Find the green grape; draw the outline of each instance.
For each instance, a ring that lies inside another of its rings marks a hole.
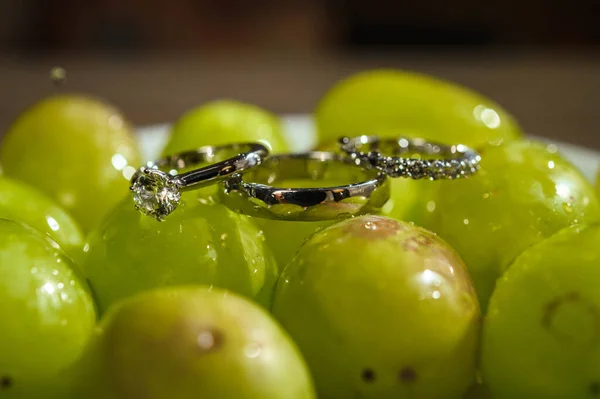
[[[179,207],[162,222],[143,215],[134,208],[132,198],[127,198],[112,212],[104,223],[89,237],[89,253],[83,267],[95,294],[99,308],[103,312],[117,300],[154,287],[197,283],[223,287],[255,299],[265,305],[269,303],[273,286],[278,275],[277,266],[261,232],[247,217],[234,213],[221,204],[215,202],[213,198],[216,185],[205,189],[183,193]]]
[[[438,186],[436,195],[427,205],[428,210],[422,225],[438,234],[457,250],[467,264],[483,310],[487,308],[487,303],[497,280],[504,272],[508,266],[523,250],[573,223],[597,220],[600,215],[599,205],[592,187],[578,171],[552,148],[548,149],[543,145],[526,141],[514,141],[501,146],[486,148],[482,153],[481,169],[477,175],[463,180],[436,182]]]
[[[79,264],[83,255],[84,237],[76,221],[56,203],[42,193],[25,184],[5,177],[0,177],[0,217],[25,223],[47,234],[54,240]]]
[[[287,152],[288,148],[284,138],[281,124],[277,116],[255,106],[234,101],[221,100],[212,102],[196,108],[183,115],[173,126],[170,139],[163,153],[168,155],[206,145],[221,145],[240,142],[260,142],[274,152],[279,153]]]
[[[25,182],[41,190],[59,203],[78,220],[85,231],[89,231],[114,205],[126,195],[128,180],[140,163],[135,141],[128,124],[114,108],[97,100],[71,95],[51,97],[41,101],[20,116],[6,134],[0,152],[0,161],[6,175]]]
[[[477,299],[463,262],[452,249],[432,233],[418,227],[389,218],[371,215],[345,220],[322,230],[308,239],[282,273],[273,298],[273,313],[299,346],[313,374],[319,398],[404,398],[419,399],[442,398],[446,399],[461,398],[474,381],[479,314]]]
[[[400,220],[414,223],[418,225],[422,225],[424,216],[428,207],[436,192],[438,181],[415,180],[404,178],[394,178],[390,180],[391,186],[391,193],[390,198],[382,210],[380,214]]]
[[[95,320],[95,312],[93,302],[87,287],[76,271],[76,267],[55,242],[46,235],[24,224],[0,218],[0,395],[1,399],[34,398],[62,398],[61,393],[68,383],[65,372],[79,357],[93,331]]]
[[[484,325],[481,359],[484,380],[489,386],[495,399],[592,399],[600,396],[600,346],[597,341],[600,334],[600,252],[598,248],[600,241],[600,224],[586,227],[579,225],[564,229],[553,236],[528,249],[519,256],[499,281],[490,301],[489,310]]]
[[[266,243],[271,250],[280,269],[289,263],[306,239],[319,230],[334,223],[336,220],[314,221],[299,221],[277,220],[262,218],[252,218],[254,222],[262,232],[266,240]]]
[[[374,70],[354,75],[336,84],[321,100],[316,111],[316,121],[318,137],[321,143],[335,141],[342,135],[353,136],[367,134],[374,134],[386,137],[394,137],[402,135],[418,137],[449,144],[461,143],[466,145],[477,146],[492,142],[515,138],[521,135],[519,127],[507,112],[487,98],[458,85],[421,74],[398,70]]]
[[[222,290],[188,286],[167,288],[146,292],[121,303],[110,311],[103,321],[101,334],[90,347],[80,366],[82,376],[74,391],[74,398],[106,399],[135,398],[158,399],[215,398],[277,399],[315,399],[314,390],[309,372],[297,348],[282,329],[266,311],[239,296]]]

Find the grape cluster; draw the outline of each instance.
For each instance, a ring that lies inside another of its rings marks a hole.
[[[390,174],[391,197],[382,208],[361,216],[311,221],[278,220],[242,215],[224,204],[220,184],[189,191],[169,191],[161,184],[133,186],[134,202],[126,187],[142,162],[135,135],[125,117],[107,103],[84,96],[64,95],[45,98],[18,117],[0,145],[0,322],[0,398],[181,399],[193,398],[300,399],[404,398],[409,399],[589,399],[600,397],[600,205],[594,187],[552,147],[524,139],[516,121],[496,103],[463,87],[423,75],[403,71],[383,70],[360,73],[336,84],[318,103],[315,113],[317,149],[344,153],[337,142],[341,136],[376,136],[385,141],[406,137],[406,150],[391,157],[372,147],[351,155]],[[249,104],[226,100],[210,102],[188,112],[172,125],[163,156],[206,146],[258,141],[275,153],[291,151],[278,116]],[[308,188],[345,186],[348,175],[311,172],[310,177],[282,179],[278,186]],[[436,159],[442,148],[465,148],[477,148],[468,158]],[[170,205],[161,222],[142,214],[134,205],[149,214]],[[144,210],[148,194],[159,198]],[[407,143],[421,143],[421,154]]]

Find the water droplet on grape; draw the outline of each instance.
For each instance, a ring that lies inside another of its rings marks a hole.
[[[428,212],[430,212],[430,213],[435,211],[436,205],[435,201],[428,201],[426,207]]]
[[[569,202],[565,202],[567,203],[563,203],[563,209],[564,209],[566,213],[571,213],[573,212],[573,208],[571,203]]]
[[[217,349],[222,346],[223,342],[223,335],[221,332],[214,330],[206,330],[199,333],[197,337],[197,344],[200,349],[204,352],[208,352]]]
[[[111,128],[116,129],[120,129],[123,127],[124,123],[123,119],[121,116],[117,115],[112,115],[109,119],[108,123]]]
[[[259,356],[262,351],[262,349],[260,345],[256,343],[252,343],[248,345],[247,345],[244,351],[245,355],[249,358],[255,358]]]

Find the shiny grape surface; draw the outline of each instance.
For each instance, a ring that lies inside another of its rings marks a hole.
[[[87,286],[77,271],[77,267],[48,236],[32,228],[17,222],[0,219],[0,395],[1,399],[46,398],[61,399],[68,382],[68,370],[78,358],[92,333],[96,319],[94,305]]]
[[[564,228],[573,224],[599,220],[600,208],[593,187],[574,167],[557,153],[555,148],[532,142],[519,140],[495,147],[489,147],[482,151],[481,171],[475,176],[462,180],[438,182],[437,195],[427,204],[423,225],[441,236],[461,255],[469,269],[483,309],[485,309],[497,278],[501,277],[508,266],[523,250]]]
[[[168,288],[143,293],[122,303],[107,314],[101,325],[102,332],[90,347],[80,366],[81,379],[73,391],[73,398],[108,399],[126,399],[142,397],[148,399],[225,398],[270,399],[315,399],[315,394],[310,375],[298,349],[284,331],[265,310],[237,295],[215,288],[189,286]]]
[[[122,115],[109,105],[94,99],[72,95],[61,95],[47,98],[37,103],[22,114],[9,129],[0,148],[0,161],[5,175],[25,182],[47,194],[73,215],[85,231],[92,229],[118,201],[127,195],[128,180],[140,164],[137,146],[130,127]]]
[[[85,240],[82,232],[76,221],[61,207],[53,200],[37,190],[21,182],[5,177],[0,177],[0,218],[15,220],[26,224],[48,234],[53,239],[79,264],[82,259]]]
[[[283,134],[281,123],[277,116],[256,106],[229,100],[220,100],[203,105],[191,110],[182,116],[173,126],[169,140],[163,153],[169,155],[207,145],[219,145],[243,142],[260,142],[276,153],[282,153],[288,150]]]
[[[495,399],[592,399],[600,396],[600,305],[600,253],[598,249],[600,241],[600,226],[595,224],[589,227],[575,226],[566,229],[530,248],[518,257],[498,283],[491,300],[484,326],[481,360],[484,380],[488,383]]]
[[[461,86],[425,75],[399,70],[375,70],[355,74],[339,82],[322,98],[315,111],[318,139],[322,143],[333,142],[343,135],[352,136],[367,134],[388,137],[404,136],[421,137],[430,140],[451,144],[460,143],[477,147],[487,143],[513,139],[521,136],[520,129],[512,117],[497,104],[481,95]]]
[[[92,233],[89,240],[89,252],[83,268],[95,293],[99,308],[103,312],[115,301],[148,289],[181,284],[203,284],[226,288],[254,299],[266,305],[270,302],[272,288],[278,275],[277,266],[261,232],[247,217],[234,213],[221,204],[215,202],[213,196],[216,186],[183,193],[180,206],[161,223],[134,210],[132,198],[127,198],[112,212],[99,229]]]
[[[474,380],[479,317],[479,306],[464,264],[455,252],[434,234],[406,223],[379,216],[362,216],[337,223],[316,233],[302,246],[294,259],[283,271],[273,299],[273,313],[296,342],[307,360],[314,377],[319,398],[408,398],[415,399],[444,398],[448,399],[461,398]]]

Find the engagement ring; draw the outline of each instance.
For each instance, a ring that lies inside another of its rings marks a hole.
[[[151,162],[139,169],[132,177],[130,189],[132,193],[135,206],[139,211],[160,221],[175,210],[180,201],[181,191],[199,188],[218,183],[235,173],[239,173],[259,165],[268,154],[268,149],[263,145],[256,143],[244,143],[219,146],[205,146],[194,150],[171,155],[155,162]],[[201,165],[206,165],[195,169],[190,169]],[[182,170],[189,170],[182,173]]]

